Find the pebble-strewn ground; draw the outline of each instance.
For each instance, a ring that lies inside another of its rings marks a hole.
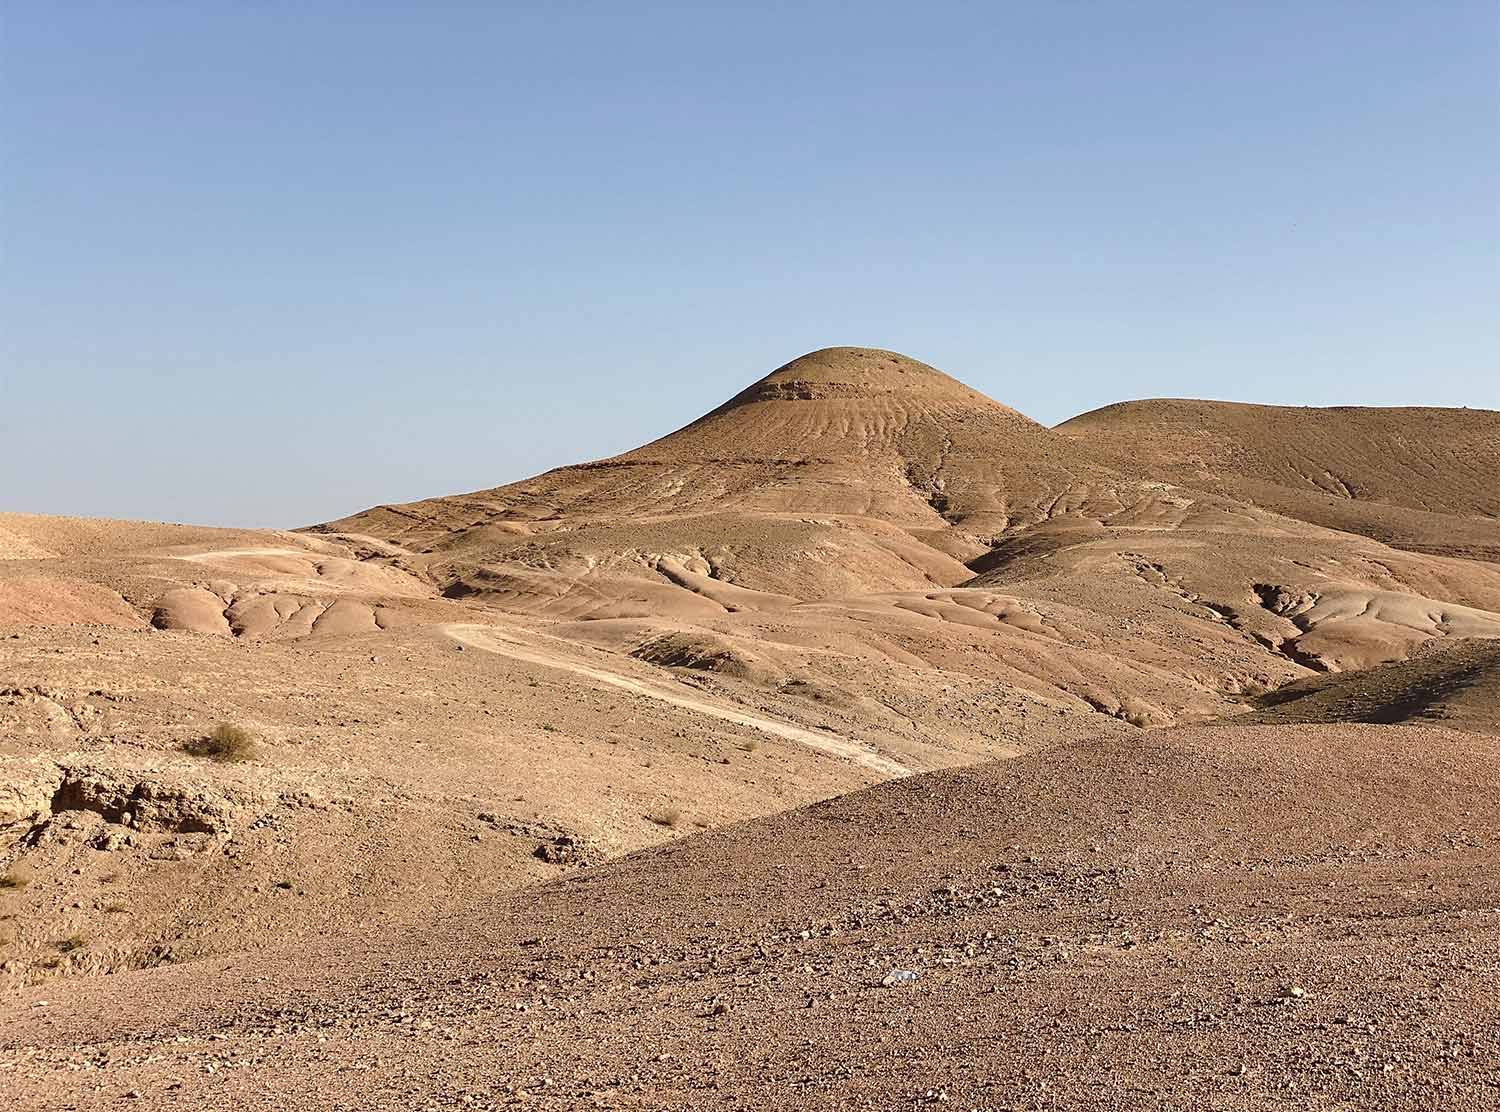
[[[1145,742],[1087,742],[965,770],[897,781],[820,805],[630,856],[398,937],[90,979],[27,993],[0,1028],[5,1083],[29,1108],[104,1108],[126,1099],[171,1108],[883,1108],[946,1104],[958,1108],[1492,1108],[1500,1094],[1500,869],[1496,869],[1500,740],[1430,728],[1320,727],[1162,730]],[[898,968],[918,974],[909,986],[883,986]]]

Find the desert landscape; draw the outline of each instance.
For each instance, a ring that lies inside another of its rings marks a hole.
[[[1174,399],[1123,401],[1048,427],[907,355],[840,346],[796,357],[687,426],[631,451],[493,488],[375,507],[306,528],[264,531],[0,512],[0,1092],[25,1109],[574,1109],[1492,1109],[1500,1096],[1500,411],[1448,408],[1304,408]]]

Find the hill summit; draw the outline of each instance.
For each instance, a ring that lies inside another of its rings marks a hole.
[[[926,403],[973,407],[1007,412],[1017,417],[1021,415],[928,365],[903,354],[879,349],[854,347],[829,347],[796,358],[756,382],[707,416],[714,417],[757,402],[789,401],[903,399],[909,404]]]
[[[785,364],[688,426],[622,458],[688,458],[702,453],[779,458],[787,456],[876,457],[891,452],[919,460],[935,454],[933,449],[954,433],[968,429],[1002,437],[1047,434],[1041,425],[930,366],[898,353],[867,348],[837,347],[815,351]]]
[[[1041,518],[1069,494],[1086,499],[1118,478],[1083,442],[1055,432],[928,365],[898,353],[871,348],[831,347],[793,359],[684,428],[616,457],[556,469],[533,479],[467,495],[376,509],[330,524],[331,528],[386,536],[429,537],[461,520],[471,527],[475,510],[512,517],[652,515],[715,512],[728,509],[870,516],[909,527],[944,528],[959,522],[982,533]]]

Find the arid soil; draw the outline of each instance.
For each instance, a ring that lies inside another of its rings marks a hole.
[[[1500,864],[1493,839],[1500,828],[1500,413],[1464,410],[1312,410],[1182,401],[1125,402],[1048,429],[906,356],[838,347],[796,359],[688,427],[629,453],[489,490],[370,510],[304,531],[259,531],[0,514],[0,1085],[26,1108],[667,1108],[1488,1108],[1500,1103]]]

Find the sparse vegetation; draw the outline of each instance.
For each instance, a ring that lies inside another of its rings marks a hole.
[[[60,953],[70,953],[83,949],[87,943],[86,937],[80,934],[75,934],[56,942],[56,947]]]
[[[189,742],[185,747],[189,753],[225,763],[238,763],[255,759],[257,752],[254,736],[244,727],[225,722],[218,725],[205,737]]]
[[[128,912],[128,908],[124,903],[118,902],[112,902],[104,907],[103,911],[107,914],[122,914]]]
[[[30,878],[17,872],[9,872],[0,877],[0,889],[18,889],[23,888],[30,883]]]
[[[649,821],[662,827],[673,828],[677,827],[682,820],[682,812],[676,808],[665,808],[651,813],[646,816]]]
[[[1255,704],[1275,688],[1262,679],[1252,676],[1241,678],[1230,676],[1221,687],[1226,697],[1237,702]]]
[[[738,743],[738,747],[742,752],[751,753],[758,751],[762,746],[763,742],[758,738],[748,738]]]
[[[553,733],[557,732],[557,727],[550,723],[543,723],[541,728],[544,732]]]

